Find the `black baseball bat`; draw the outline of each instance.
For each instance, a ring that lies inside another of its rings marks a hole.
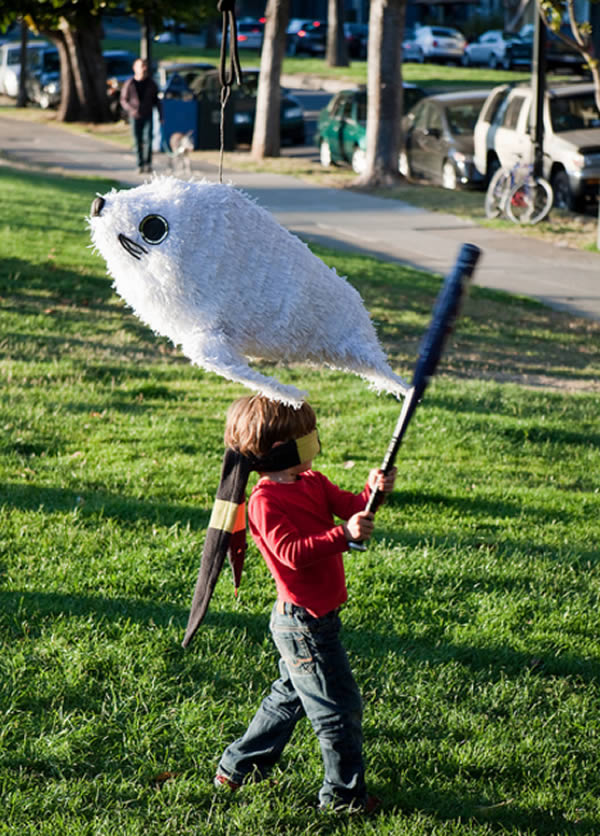
[[[418,359],[414,370],[412,384],[404,400],[401,412],[380,469],[386,474],[393,468],[396,456],[409,423],[420,400],[428,384],[438,365],[447,337],[452,330],[460,308],[461,303],[481,252],[477,246],[470,244],[463,244],[453,268],[446,278],[436,300],[430,323],[421,343]],[[375,512],[382,499],[382,492],[376,489],[371,493],[365,510]],[[362,541],[352,541],[348,545],[353,549],[363,551],[367,548]]]

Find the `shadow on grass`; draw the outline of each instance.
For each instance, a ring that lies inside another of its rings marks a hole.
[[[598,820],[584,817],[576,822],[568,820],[558,812],[540,808],[523,808],[509,800],[498,803],[482,803],[481,799],[471,799],[441,791],[431,792],[430,803],[424,802],[423,797],[426,791],[420,788],[412,793],[403,793],[402,806],[394,809],[400,815],[408,815],[412,812],[422,812],[440,822],[454,822],[465,826],[470,832],[473,825],[483,826],[486,833],[529,833],[544,836],[559,834],[592,834],[598,832]]]
[[[141,520],[166,527],[170,527],[177,524],[187,526],[193,531],[206,529],[211,509],[203,509],[193,506],[181,506],[166,502],[140,500],[106,492],[87,489],[83,487],[77,491],[17,483],[0,485],[0,504],[5,508],[12,508],[18,510],[51,513],[70,513],[77,509],[80,521],[89,520],[91,526],[96,524],[98,515],[118,520],[124,523],[136,523]]]

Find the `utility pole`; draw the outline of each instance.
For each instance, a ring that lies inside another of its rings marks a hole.
[[[543,176],[544,111],[545,95],[546,53],[546,27],[536,6],[536,15],[534,23],[534,33],[532,67],[532,86],[534,109],[532,116],[531,133],[533,148],[533,163],[535,176]]]

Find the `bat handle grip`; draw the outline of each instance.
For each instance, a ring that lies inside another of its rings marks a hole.
[[[374,489],[370,495],[364,510],[369,512],[370,511],[374,512],[381,502],[383,498],[383,494],[379,489]],[[349,550],[365,552],[367,548],[366,541],[355,541],[353,540],[348,542]]]

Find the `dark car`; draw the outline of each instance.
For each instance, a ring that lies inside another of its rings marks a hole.
[[[309,20],[295,18],[291,20],[286,31],[286,54],[290,56],[301,55],[322,56],[326,53],[327,39],[327,22],[315,19]]]
[[[439,184],[448,189],[455,189],[462,185],[479,185],[483,183],[483,177],[475,167],[473,159],[473,132],[480,110],[488,95],[489,90],[473,90],[456,93],[446,93],[424,98],[408,113],[403,122],[404,130],[404,146],[400,155],[400,172],[407,177],[417,177]]]
[[[360,173],[364,170],[366,149],[367,91],[362,89],[340,91],[332,98],[327,106],[320,112],[315,140],[319,148],[321,165],[326,166],[341,163],[350,164],[355,172]],[[404,83],[404,108],[405,112],[423,97],[426,93],[414,84]]]
[[[346,41],[349,57],[354,59],[365,60],[367,56],[368,40],[369,29],[368,24],[364,24],[352,22],[343,24],[344,36]]]
[[[28,53],[28,69],[26,83],[26,92],[28,100],[45,109],[58,106],[60,102],[60,60],[58,50],[51,46]]]
[[[569,69],[579,72],[585,70],[586,63],[580,52],[562,39],[557,33],[545,27],[545,55],[546,67],[548,71]],[[518,42],[515,44],[513,65],[520,63],[526,64],[526,62],[518,60],[522,55],[526,55],[526,49],[529,53],[529,65],[531,65],[535,28],[533,24],[526,24],[520,29]],[[561,24],[560,33],[572,42],[574,38],[573,33],[569,24]]]
[[[233,120],[235,141],[239,143],[251,143],[254,127],[259,74],[259,68],[243,68],[241,86],[233,84],[232,91]],[[280,124],[280,138],[283,143],[303,144],[305,140],[305,131],[304,116],[300,101],[281,87]],[[213,69],[202,72],[188,85],[192,96],[203,97],[215,102],[220,102],[221,88],[218,71]]]

